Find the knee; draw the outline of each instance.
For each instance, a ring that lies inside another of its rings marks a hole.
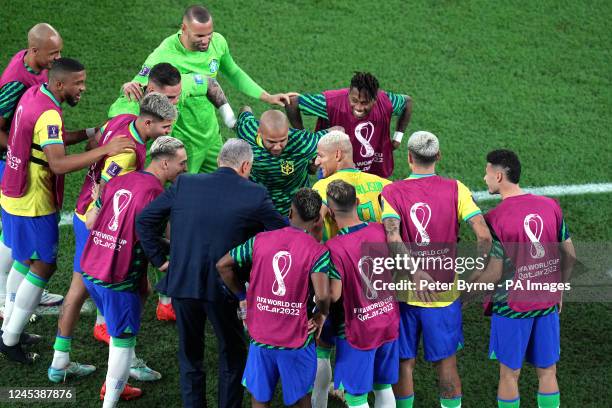
[[[547,380],[556,379],[556,364],[553,364],[553,365],[546,368],[537,368],[536,370],[538,378],[540,381]]]
[[[412,374],[415,368],[416,363],[416,359],[409,359],[405,360],[401,360],[400,363],[400,369],[403,373],[408,374]]]
[[[500,370],[500,380],[503,381],[507,381],[518,382],[520,375],[520,369],[514,370],[508,367],[502,367]]]

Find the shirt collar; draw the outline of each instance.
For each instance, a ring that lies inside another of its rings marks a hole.
[[[407,179],[417,179],[429,177],[437,175],[435,174],[437,173],[423,174],[417,174],[411,173]]]
[[[57,100],[52,93],[48,90],[47,85],[46,83],[41,85],[41,92],[47,96],[59,107],[61,107],[60,103]]]
[[[144,144],[144,143],[137,130],[135,126],[135,120],[130,123],[129,128],[130,133],[134,140],[135,140],[140,144]]]
[[[344,235],[358,231],[366,227],[369,224],[366,222],[364,222],[357,225],[352,226],[343,228],[338,231],[338,235]]]

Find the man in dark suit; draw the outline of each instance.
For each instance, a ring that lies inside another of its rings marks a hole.
[[[235,314],[239,303],[222,285],[216,270],[216,262],[231,249],[262,230],[271,230],[284,227],[286,222],[275,209],[266,189],[248,180],[253,160],[252,148],[243,140],[229,139],[222,148],[218,158],[219,169],[210,174],[181,175],[174,184],[142,211],[137,220],[137,230],[143,249],[153,265],[167,272],[157,286],[160,291],[172,297],[172,303],[176,313],[179,338],[179,361],[181,392],[184,407],[205,407],[205,375],[203,369],[205,320],[209,318],[218,339],[219,371],[218,407],[241,407],[243,391],[240,382],[246,359],[246,346],[242,325]],[[168,219],[171,225],[170,258],[169,266],[167,260],[168,250],[163,239],[165,224]]]

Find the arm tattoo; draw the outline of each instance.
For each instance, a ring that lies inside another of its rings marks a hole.
[[[227,103],[227,99],[224,93],[217,80],[213,78],[208,78],[208,87],[207,96],[211,103],[217,108],[218,108]]]

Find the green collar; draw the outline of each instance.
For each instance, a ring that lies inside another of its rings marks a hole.
[[[417,179],[429,177],[437,175],[435,173],[425,174],[416,174],[412,173],[412,175],[411,173],[407,179]]]
[[[144,143],[137,130],[135,126],[135,121],[132,121],[129,126],[129,130],[131,134],[132,137],[140,144],[144,144]]]
[[[347,227],[343,228],[338,231],[338,235],[344,235],[357,231],[361,230],[361,229],[366,227],[368,224],[367,222],[363,222],[363,223],[349,227]]]
[[[42,93],[46,95],[59,107],[61,107],[60,103],[57,100],[54,96],[47,88],[47,84],[42,84],[40,90],[41,88]]]
[[[25,57],[27,54],[27,53],[24,55],[23,64],[27,71],[31,73],[37,75],[41,73],[36,71],[25,62]]]
[[[355,168],[346,168],[344,169],[339,170],[336,172],[344,172],[355,173],[361,171]]]

